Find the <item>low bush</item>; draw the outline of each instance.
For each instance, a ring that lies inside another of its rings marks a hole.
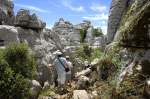
[[[28,46],[24,44],[11,44],[4,50],[0,50],[0,89],[1,87],[0,94],[0,99],[28,99],[29,95],[29,87],[30,87],[29,83],[29,79],[33,78],[35,70],[35,62],[33,56],[29,54],[28,50]]]

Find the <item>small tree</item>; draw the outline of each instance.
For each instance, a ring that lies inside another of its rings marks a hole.
[[[80,38],[81,36],[80,42],[83,43],[86,37],[87,32],[86,29],[80,29]]]

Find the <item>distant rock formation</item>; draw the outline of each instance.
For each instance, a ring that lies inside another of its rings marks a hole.
[[[61,40],[62,41],[64,46],[76,45],[80,44],[80,35],[79,31],[78,31],[74,28],[73,24],[67,21],[66,21],[62,18],[60,18],[58,22],[56,22],[52,30],[53,31],[54,31],[59,34],[59,36]]]

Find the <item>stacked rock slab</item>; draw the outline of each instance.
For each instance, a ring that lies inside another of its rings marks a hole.
[[[14,10],[13,12],[14,5],[12,1],[13,0],[0,0],[0,25],[3,25],[1,24],[6,25],[13,25],[14,21]]]
[[[16,26],[25,27],[23,28],[28,28],[38,30],[44,29],[43,28],[47,25],[39,19],[36,15],[37,14],[33,14],[31,15],[29,10],[22,9],[20,10],[19,11],[16,16],[15,25]]]
[[[119,26],[122,15],[124,11],[127,7],[127,5],[130,0],[112,0],[110,11],[109,17],[108,24],[107,37],[108,35],[107,39],[107,43],[109,43],[113,41],[114,37]]]

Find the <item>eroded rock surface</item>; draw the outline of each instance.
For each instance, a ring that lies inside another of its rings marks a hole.
[[[13,25],[14,23],[14,10],[13,12],[14,5],[12,0],[0,0],[0,25],[3,25],[1,24],[6,25]]]
[[[37,29],[37,30],[42,29],[46,26],[46,23],[42,22],[36,15],[37,14],[30,14],[30,11],[28,10],[22,9],[17,13],[15,21],[15,25],[18,26],[26,28]]]

